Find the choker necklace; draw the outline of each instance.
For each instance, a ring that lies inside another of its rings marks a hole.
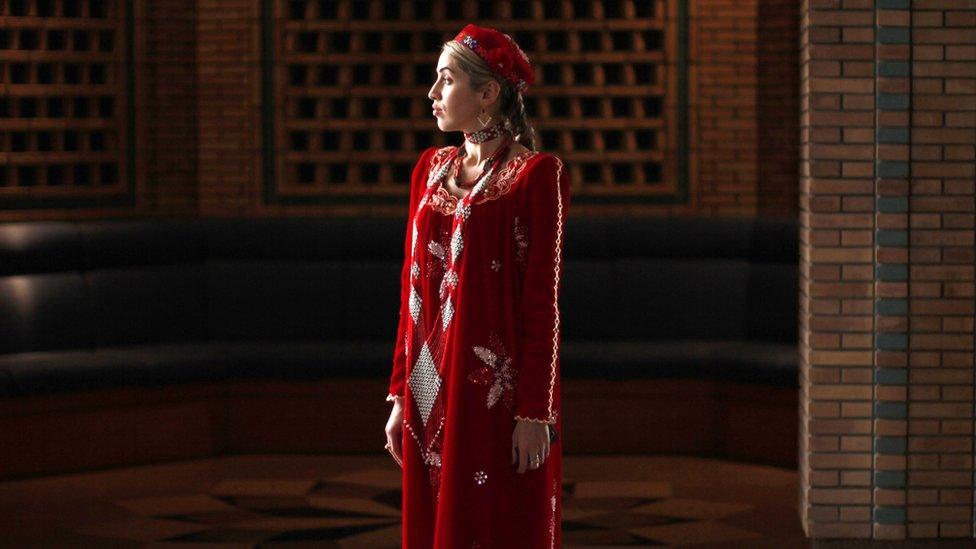
[[[489,128],[472,132],[474,133],[463,132],[466,140],[474,143],[479,144],[499,136],[505,133],[509,133],[504,128],[502,122]]]
[[[461,165],[466,152],[463,146],[460,147],[455,159],[455,164],[454,177],[456,186],[460,188],[472,188],[484,177],[489,173],[494,172],[505,157],[511,144],[511,140],[506,139],[504,143],[500,146],[486,159],[482,162],[485,166],[479,175],[474,181],[461,183]]]

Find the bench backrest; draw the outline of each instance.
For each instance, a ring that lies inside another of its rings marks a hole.
[[[189,219],[11,223],[0,224],[0,354],[20,352],[215,339],[324,339],[369,338],[392,341],[396,327],[405,225],[403,219],[315,218],[271,218],[263,219]],[[561,303],[563,338],[582,339],[748,338],[789,342],[797,338],[797,225],[795,221],[696,218],[596,219],[569,218],[566,227]]]

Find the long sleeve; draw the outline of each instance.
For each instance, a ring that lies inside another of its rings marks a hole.
[[[569,204],[570,181],[561,159],[553,155],[547,155],[530,168],[527,178],[522,212],[526,216],[528,246],[520,305],[523,320],[521,338],[522,348],[516,393],[515,419],[520,419],[555,424],[559,402],[559,375],[560,318],[558,302],[562,263],[564,226]]]
[[[386,400],[391,401],[404,395],[406,355],[405,350],[406,324],[409,318],[408,306],[411,238],[413,220],[416,213],[417,205],[425,188],[428,172],[428,164],[437,147],[430,147],[422,153],[412,172],[409,204],[404,244],[404,257],[401,271],[400,284],[401,291],[399,317],[393,356],[391,377],[389,387],[389,393]]]

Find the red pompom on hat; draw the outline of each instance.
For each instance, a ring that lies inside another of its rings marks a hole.
[[[504,78],[514,86],[517,91],[522,92],[535,82],[533,69],[527,56],[509,35],[490,28],[482,27],[472,24],[468,24],[455,36],[453,40],[468,47],[484,60],[493,71]]]

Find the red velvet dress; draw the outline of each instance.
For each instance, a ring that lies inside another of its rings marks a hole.
[[[430,148],[423,152],[413,171],[402,283],[400,318],[388,398],[404,395],[403,464],[403,547],[412,549],[441,548],[560,548],[561,500],[561,438],[559,352],[560,337],[558,301],[565,220],[569,204],[569,180],[562,161],[554,155],[533,151],[522,152],[459,199],[449,194],[442,185],[456,147]],[[512,436],[518,418],[553,424],[560,436],[550,445],[550,455],[539,468],[519,473],[511,458]]]

